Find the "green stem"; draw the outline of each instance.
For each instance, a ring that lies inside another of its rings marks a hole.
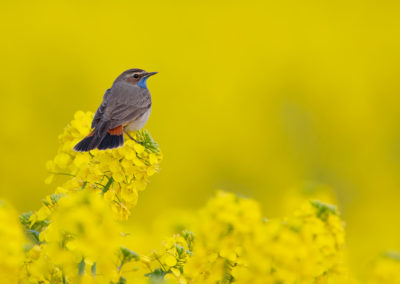
[[[107,191],[108,191],[113,182],[114,181],[112,177],[110,177],[107,183],[104,187],[102,191],[104,195]]]

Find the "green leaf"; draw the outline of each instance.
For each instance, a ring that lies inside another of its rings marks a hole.
[[[85,262],[83,257],[82,259],[78,266],[78,275],[81,276],[84,274],[85,270]]]
[[[23,225],[24,231],[26,235],[32,242],[36,244],[40,244],[41,243],[39,237],[40,233],[44,228],[48,226],[49,222],[46,220],[39,221],[34,223],[34,224],[31,223],[30,218],[33,213],[31,212],[25,212],[27,213],[22,213],[20,217],[19,216],[20,222]]]
[[[121,276],[116,284],[123,284],[127,283],[127,280],[123,277]]]
[[[97,269],[97,265],[95,261],[91,267],[91,272],[94,277],[96,274]]]
[[[103,194],[105,194],[109,189],[113,182],[114,181],[112,177],[110,177],[107,183],[102,190]]]
[[[165,282],[164,281],[164,276],[168,273],[159,268],[158,268],[152,272],[144,275],[149,278],[151,284],[156,284]]]

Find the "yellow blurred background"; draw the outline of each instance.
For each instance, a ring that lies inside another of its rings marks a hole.
[[[159,174],[153,176],[151,185],[141,195],[133,217],[145,224],[172,208],[198,208],[219,188],[253,197],[261,202],[266,216],[271,217],[285,213],[284,198],[293,191],[324,186],[332,188],[336,193],[346,226],[351,265],[360,271],[368,260],[385,249],[400,249],[400,116],[399,112],[400,70],[400,3],[396,1],[184,1],[121,1],[2,1],[0,5],[1,40],[0,57],[1,108],[0,113],[1,197],[10,200],[21,212],[37,209],[44,195],[54,192],[54,187],[42,184],[46,176],[45,162],[54,156],[58,147],[57,136],[71,119],[76,110],[96,110],[105,91],[124,69],[136,67],[161,72],[149,80],[148,85],[153,97],[153,109],[147,128],[160,145],[165,157]]]

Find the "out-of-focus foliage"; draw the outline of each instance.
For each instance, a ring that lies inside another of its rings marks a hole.
[[[344,224],[335,206],[314,200],[297,199],[304,204],[287,217],[270,219],[264,218],[257,201],[219,190],[200,211],[190,210],[184,213],[184,217],[172,214],[161,219],[163,226],[157,233],[162,236],[168,235],[159,248],[145,251],[145,247],[152,246],[157,238],[152,234],[127,225],[125,221],[136,202],[125,207],[121,215],[121,205],[130,200],[129,195],[137,199],[137,191],[126,191],[123,200],[119,194],[127,187],[134,188],[140,184],[144,190],[150,172],[154,173],[161,159],[160,150],[147,131],[137,132],[135,138],[145,143],[136,145],[129,143],[118,149],[85,153],[74,153],[70,150],[75,143],[84,137],[92,115],[88,113],[78,112],[60,137],[61,145],[55,158],[48,166],[53,175],[64,173],[69,176],[69,180],[56,189],[55,193],[45,198],[39,211],[21,214],[19,224],[15,211],[4,202],[0,203],[0,236],[1,254],[0,271],[3,283],[51,283],[55,284],[80,283],[108,283],[113,284],[136,283],[160,284],[164,283],[189,284],[263,283],[301,284],[358,283],[348,266],[345,247],[345,235]],[[371,268],[361,282],[391,284],[400,279],[399,260],[397,253],[393,252],[384,255],[371,263]],[[114,191],[111,198],[107,194]]]
[[[96,194],[87,190],[71,193],[57,201],[56,207],[50,217],[40,221],[50,223],[39,233],[39,240],[28,253],[25,267],[23,269],[23,283],[42,283],[41,281],[52,283],[62,283],[66,281],[70,283],[78,283],[79,277],[90,278],[98,273],[102,276],[103,282],[110,281],[115,273],[115,265],[121,237],[119,228],[112,216],[111,203],[105,201],[100,194]],[[37,222],[31,221],[27,229],[37,226]],[[86,283],[83,279],[81,283]]]
[[[389,283],[400,283],[400,273],[399,275],[400,267],[400,257],[399,253],[391,251],[383,254],[379,257],[372,261],[367,274],[368,276],[368,284]]]
[[[38,209],[42,197],[54,192],[54,188],[42,184],[48,173],[42,165],[57,151],[56,136],[76,109],[96,110],[105,91],[119,73],[128,68],[137,67],[160,72],[147,83],[153,96],[153,110],[147,127],[162,146],[165,157],[162,173],[154,178],[130,217],[144,226],[151,226],[155,217],[177,207],[189,209],[202,206],[217,188],[253,197],[262,204],[266,216],[287,216],[297,205],[294,196],[290,206],[283,205],[292,188],[304,191],[310,182],[334,189],[346,224],[350,263],[361,271],[371,262],[370,257],[388,249],[400,250],[400,228],[397,224],[400,177],[399,125],[400,85],[400,1],[380,0],[297,1],[233,0],[210,1],[155,0],[149,1],[85,1],[67,0],[5,1],[0,2],[0,84],[1,88],[0,133],[0,194],[21,212]]]
[[[0,278],[5,283],[17,283],[20,270],[24,257],[23,245],[25,241],[23,231],[18,219],[16,211],[7,203],[0,201],[0,274]]]
[[[154,275],[165,275],[165,279],[171,279],[178,283],[351,283],[351,279],[347,271],[346,260],[344,256],[344,231],[342,222],[335,208],[317,201],[307,202],[291,216],[285,218],[268,220],[262,218],[259,205],[256,201],[239,197],[231,193],[218,192],[196,216],[195,221],[192,225],[194,234],[186,231],[165,241],[163,249],[155,252],[150,256]]]

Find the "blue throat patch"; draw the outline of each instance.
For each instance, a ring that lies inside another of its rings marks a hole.
[[[142,88],[147,88],[147,79],[150,77],[144,77],[140,79],[138,83],[138,86]]]

